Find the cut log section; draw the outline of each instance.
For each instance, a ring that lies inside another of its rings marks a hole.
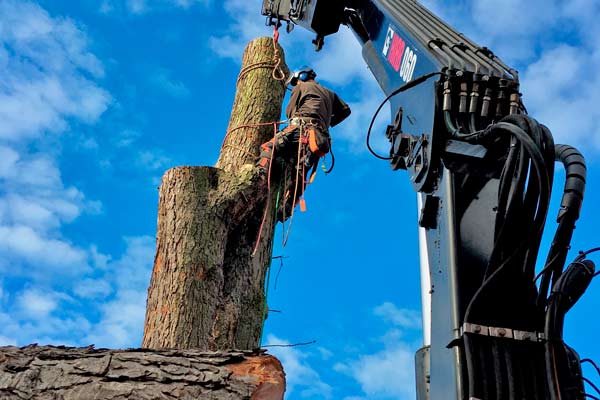
[[[31,345],[26,347],[0,347],[0,399],[7,400],[37,399],[42,400],[146,400],[171,399],[194,400],[198,399],[215,400],[282,400],[285,389],[285,378],[281,365],[277,359],[261,352],[205,352],[194,350],[153,350],[141,349],[119,350],[96,349],[92,347],[76,348]]]

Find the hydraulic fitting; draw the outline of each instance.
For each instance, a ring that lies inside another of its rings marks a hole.
[[[451,92],[452,94],[451,84],[449,80],[444,81],[443,102],[443,111],[451,111],[452,105]]]
[[[461,82],[460,87],[460,91],[459,95],[460,99],[459,106],[459,112],[462,113],[466,113],[467,111],[467,104],[468,90],[468,86],[467,82]]]

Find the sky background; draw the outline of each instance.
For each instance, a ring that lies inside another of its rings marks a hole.
[[[146,295],[153,260],[158,188],[163,171],[176,165],[213,165],[229,119],[243,47],[252,38],[271,34],[260,14],[260,0],[0,0],[0,345],[57,344],[122,348],[141,345]],[[354,109],[351,118],[332,130],[337,163],[331,176],[320,174],[306,195],[308,213],[297,215],[287,248],[276,245],[274,256],[285,256],[283,267],[274,263],[268,305],[282,312],[269,315],[263,344],[318,341],[310,346],[272,350],[284,364],[288,378],[287,399],[414,399],[413,353],[421,344],[416,198],[404,172],[391,172],[387,164],[368,155],[364,143],[368,121],[383,97],[361,58],[359,46],[345,27],[318,53],[313,52],[310,35],[300,29],[281,37],[291,69],[307,63],[316,69],[319,79],[337,91]],[[588,159],[589,179],[582,217],[574,236],[572,258],[578,250],[599,246],[598,226],[600,129],[600,23],[600,2],[593,0],[477,0],[442,1],[428,0],[425,4],[479,44],[488,46],[521,72],[524,101],[531,114],[552,129],[557,142],[577,145]],[[567,319],[566,340],[584,357],[600,358],[597,342],[599,287],[597,281]],[[556,195],[547,230],[555,227]],[[383,133],[380,129],[375,140],[383,152]],[[564,176],[559,174],[556,186],[560,192]]]

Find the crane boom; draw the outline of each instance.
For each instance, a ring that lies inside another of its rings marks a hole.
[[[521,99],[518,73],[487,49],[476,44],[414,0],[263,0],[263,13],[271,25],[286,21],[314,31],[317,51],[323,47],[326,36],[336,33],[342,24],[349,26],[362,46],[362,55],[390,103],[392,120],[385,133],[390,142],[389,161],[394,170],[406,170],[419,199],[419,219],[424,286],[424,319],[430,321],[424,345],[416,354],[417,399],[487,399],[585,399],[579,355],[562,341],[563,317],[590,284],[594,274],[594,264],[582,255],[564,269],[575,222],[578,218],[585,190],[586,170],[584,158],[571,146],[555,145],[550,131],[527,114]],[[555,161],[561,162],[568,171],[556,233],[536,286],[536,265],[553,182]]]

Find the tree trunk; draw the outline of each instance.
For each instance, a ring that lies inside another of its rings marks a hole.
[[[72,400],[93,399],[114,400],[195,399],[218,400],[281,400],[285,389],[284,376],[280,363],[273,356],[249,352],[217,352],[209,353],[196,350],[159,351],[141,350],[113,350],[86,348],[40,347],[34,345],[22,348],[10,347],[0,347],[0,398],[6,400],[37,399],[42,400]]]
[[[251,42],[246,49],[228,129],[216,167],[178,167],[167,171],[163,177],[159,195],[157,246],[153,272],[148,294],[143,348],[197,348],[206,350],[253,349],[259,345],[266,306],[264,292],[265,273],[271,261],[274,220],[274,194],[268,192],[267,184],[256,172],[254,165],[258,157],[260,145],[274,136],[273,124],[259,127],[251,125],[279,121],[285,86],[273,77],[274,59],[280,55],[282,72],[288,73],[281,48],[277,46],[277,56],[271,38],[260,38]],[[257,252],[252,255],[266,207],[269,211],[264,224]]]

